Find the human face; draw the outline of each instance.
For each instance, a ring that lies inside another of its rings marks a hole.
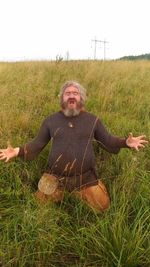
[[[79,102],[80,104],[81,98],[79,91],[76,87],[72,86],[69,86],[69,88],[68,86],[64,92],[63,97],[63,103],[65,103],[65,108],[69,109],[70,110],[76,109],[79,105],[78,106]]]

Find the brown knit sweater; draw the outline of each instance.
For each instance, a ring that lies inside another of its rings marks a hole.
[[[111,153],[119,153],[120,148],[127,147],[125,138],[116,137],[108,133],[108,132],[97,117],[85,111],[80,112],[79,116],[71,117],[67,117],[60,111],[49,116],[44,120],[36,137],[32,141],[21,147],[20,146],[19,156],[23,157],[28,160],[29,159],[33,159],[47,144],[51,139],[52,145],[48,159],[48,171],[52,173],[61,177],[63,176],[70,177],[68,181],[71,181],[71,177],[76,177],[76,182],[72,187],[76,188],[83,185],[88,184],[97,184],[97,179],[95,173],[95,160],[93,147],[91,142],[95,139],[100,145],[104,149]],[[79,184],[79,177],[82,178]]]

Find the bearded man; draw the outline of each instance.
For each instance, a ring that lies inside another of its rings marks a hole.
[[[95,160],[92,142],[95,139],[101,147],[111,153],[118,153],[121,148],[133,148],[137,150],[145,145],[147,142],[144,135],[133,137],[131,133],[128,138],[121,138],[111,135],[106,129],[98,118],[94,115],[85,111],[84,106],[86,95],[85,89],[78,83],[74,81],[67,81],[62,87],[60,91],[60,100],[61,110],[47,117],[43,122],[36,137],[30,142],[20,147],[12,148],[14,147],[9,146],[5,149],[0,149],[0,160],[4,160],[7,162],[12,158],[19,156],[27,160],[31,160],[42,151],[51,139],[52,145],[49,153],[48,160],[47,169],[39,182],[36,197],[44,201],[50,200],[56,202],[62,200],[66,190],[77,196],[88,204],[92,208],[102,211],[108,208],[110,204],[108,193],[104,185],[97,176],[95,169]]]

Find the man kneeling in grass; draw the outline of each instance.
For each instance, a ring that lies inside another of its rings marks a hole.
[[[67,81],[62,87],[60,91],[60,100],[61,110],[47,117],[43,122],[36,137],[30,142],[20,147],[13,148],[9,145],[6,149],[0,149],[0,160],[5,160],[7,163],[10,159],[18,156],[28,160],[33,159],[47,145],[50,140],[52,141],[52,147],[49,153],[47,170],[38,183],[38,190],[36,193],[36,197],[44,201],[50,200],[57,202],[62,200],[66,190],[74,194],[87,203],[92,208],[103,211],[109,207],[110,203],[109,197],[106,189],[103,183],[98,178],[95,171],[95,163],[94,152],[92,144],[93,139],[95,139],[101,147],[111,153],[118,153],[121,148],[133,148],[137,151],[147,143],[144,135],[133,137],[131,133],[128,138],[121,138],[111,135],[105,128],[99,119],[94,115],[85,111],[84,106],[86,95],[86,91],[79,83],[72,81]]]

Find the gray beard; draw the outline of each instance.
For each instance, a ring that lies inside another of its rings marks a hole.
[[[79,109],[66,109],[68,108],[62,110],[65,116],[70,117],[76,116],[79,115],[80,111]]]
[[[65,102],[64,101],[61,105],[62,109],[62,113],[63,112],[65,116],[70,117],[76,116],[79,115],[80,112],[83,106],[83,104],[81,101],[77,103],[77,107],[74,109],[68,109],[67,107],[67,103]]]

